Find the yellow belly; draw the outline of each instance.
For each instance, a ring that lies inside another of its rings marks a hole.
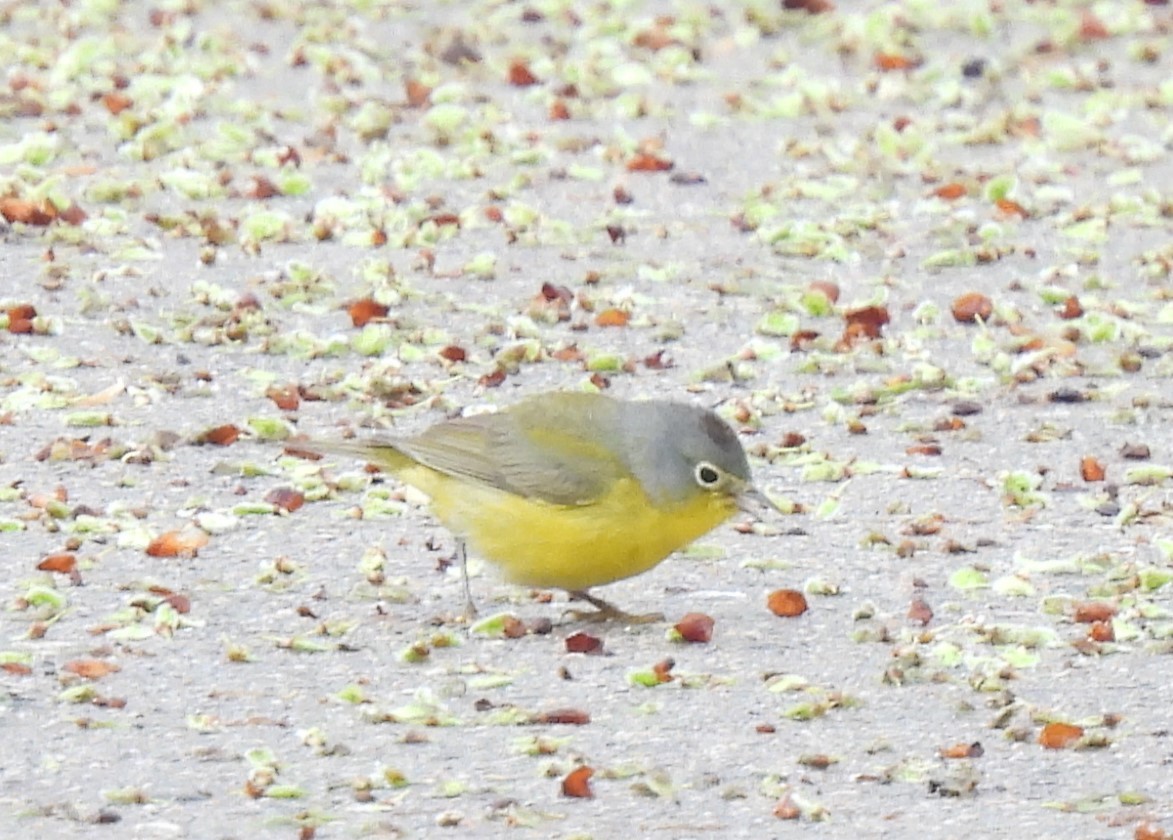
[[[475,483],[459,480],[416,464],[397,471],[400,478],[432,496],[432,512],[446,527],[466,540],[473,551],[500,567],[507,580],[521,585],[577,591],[640,574],[730,517],[737,509],[731,499],[703,492],[690,501],[665,509],[655,509],[635,479],[621,479],[605,497],[590,505],[562,506],[525,498]]]

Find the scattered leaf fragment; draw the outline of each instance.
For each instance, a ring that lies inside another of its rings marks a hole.
[[[804,594],[800,591],[792,589],[778,589],[769,594],[767,600],[768,609],[776,616],[785,617],[796,617],[807,611],[808,605]]]
[[[593,792],[590,786],[590,779],[594,774],[594,770],[588,766],[583,765],[570,772],[562,781],[562,794],[567,797],[574,798],[593,798]]]

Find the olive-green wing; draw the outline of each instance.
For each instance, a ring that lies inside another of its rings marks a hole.
[[[528,410],[521,409],[454,420],[431,428],[415,438],[395,442],[398,450],[430,468],[460,478],[467,478],[516,495],[562,505],[590,504],[604,495],[617,479],[628,474],[620,459],[600,436],[599,430],[575,415],[565,416],[565,412]]]

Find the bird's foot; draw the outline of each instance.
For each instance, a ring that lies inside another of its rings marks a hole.
[[[596,608],[591,611],[569,610],[566,612],[574,621],[597,622],[614,621],[632,625],[655,623],[664,621],[665,617],[663,613],[634,614],[623,611],[605,600],[592,595],[586,591],[570,591],[569,598],[573,601],[584,601]]]

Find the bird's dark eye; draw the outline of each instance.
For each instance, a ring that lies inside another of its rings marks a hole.
[[[695,473],[695,477],[698,484],[703,487],[713,487],[720,483],[721,479],[721,475],[718,469],[708,462],[701,462],[696,466]]]

